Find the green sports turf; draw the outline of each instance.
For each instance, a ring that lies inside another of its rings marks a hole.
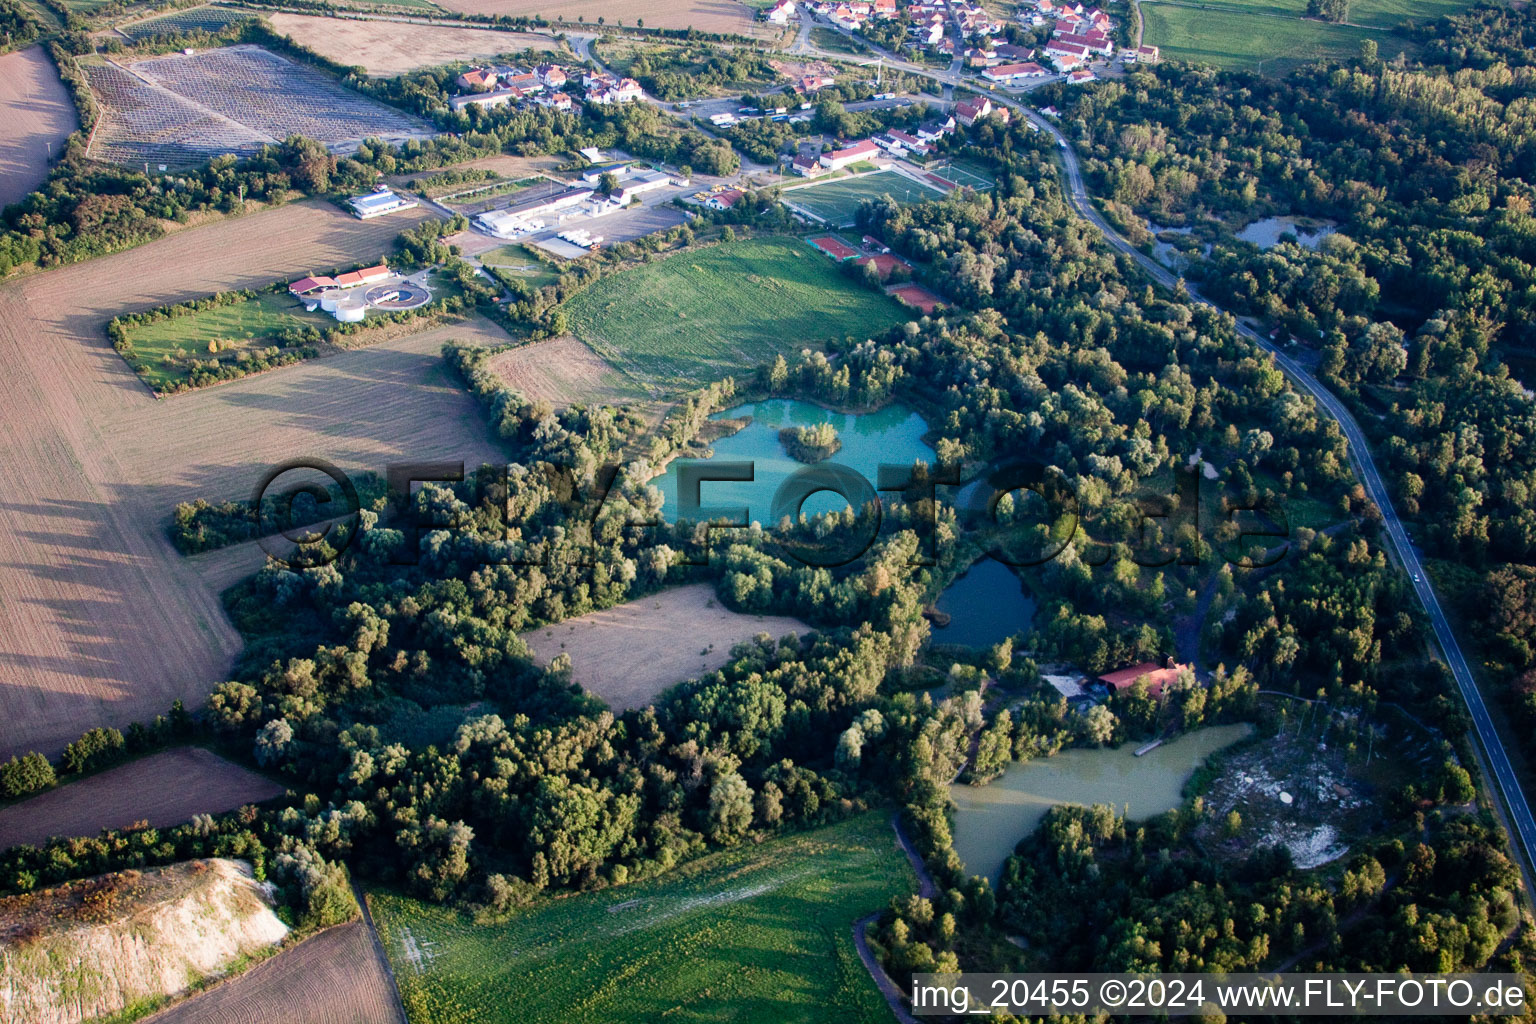
[[[386,893],[371,895],[371,906],[412,1024],[504,1024],[733,1021],[743,1024],[886,1024],[891,1013],[857,955],[851,932],[853,921],[916,889],[915,880],[893,836],[887,815],[873,812],[832,826],[705,856],[651,880],[544,902],[500,925],[477,926],[453,910]]]
[[[802,348],[849,336],[870,338],[909,318],[897,301],[842,273],[832,261],[793,236],[720,243],[705,249],[689,251],[602,279],[564,304],[571,330],[614,366],[657,397],[685,391],[730,375],[739,377],[783,354],[790,357]]]
[[[781,194],[784,201],[822,218],[831,226],[846,226],[853,223],[860,204],[865,199],[874,200],[888,194],[899,203],[919,202],[942,197],[943,193],[937,188],[924,185],[896,172],[887,170],[857,177],[840,178],[788,190]]]

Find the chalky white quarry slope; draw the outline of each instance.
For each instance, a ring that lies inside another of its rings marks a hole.
[[[274,913],[266,887],[255,881],[246,862],[211,858],[142,871],[121,872],[22,897],[0,900],[0,1021],[24,1021],[30,1024],[75,1024],[113,1013],[142,1000],[182,993],[202,979],[224,973],[234,961],[279,943],[289,931]]]

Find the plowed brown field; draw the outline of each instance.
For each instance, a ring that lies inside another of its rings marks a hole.
[[[283,794],[284,787],[201,748],[187,747],[162,752],[61,787],[0,810],[0,850],[18,844],[40,845],[52,836],[93,836],[105,828],[121,828],[143,820],[156,827],[170,827],[203,813],[217,814],[248,803],[258,803]]]
[[[145,1024],[405,1024],[390,981],[379,962],[366,926],[361,920],[326,930],[246,972],[147,1019]]]
[[[38,45],[0,56],[0,123],[5,127],[0,133],[0,207],[18,201],[41,183],[48,173],[50,144],[54,156],[59,154],[63,141],[77,126],[76,112],[54,66]]]
[[[328,58],[349,66],[362,65],[370,75],[391,76],[422,68],[522,51],[530,48],[543,51],[559,50],[560,44],[550,36],[483,29],[336,18],[271,12],[267,17],[277,31]]]
[[[0,642],[0,758],[28,748],[53,753],[89,727],[151,718],[179,697],[194,707],[225,674],[239,643],[212,588],[171,547],[163,530],[173,504],[195,497],[248,497],[267,465],[293,456],[318,455],[346,469],[378,469],[391,458],[463,458],[473,463],[494,454],[474,405],[445,377],[434,353],[446,333],[465,336],[494,327],[446,329],[156,402],[104,339],[103,324],[115,314],[377,257],[389,250],[393,236],[421,217],[410,215],[359,221],[321,203],[300,203],[176,233],[148,246],[0,285],[0,364],[7,371],[0,409]]]
[[[642,18],[646,27],[683,29],[692,28],[706,32],[731,33],[751,36],[781,31],[763,22],[754,22],[754,11],[738,0],[685,0],[678,2],[663,0],[441,0],[440,5],[449,10],[478,14],[521,16],[541,15],[552,21],[562,18],[569,26],[576,27],[578,17],[584,17],[586,25],[595,26],[600,15],[611,25],[636,25]]]

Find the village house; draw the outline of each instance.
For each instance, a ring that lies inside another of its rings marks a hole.
[[[456,79],[456,83],[459,89],[466,92],[482,92],[494,89],[498,83],[499,77],[494,70],[487,68],[475,68],[460,74]]]
[[[797,154],[791,162],[791,170],[798,175],[809,177],[820,173],[823,168],[818,157],[805,154]]]
[[[1054,55],[1066,48],[1081,47],[1083,51],[1108,56],[1114,52],[1114,43],[1108,36],[1098,32],[1088,33],[1064,33],[1056,36],[1045,46],[1045,52],[1050,55]]]
[[[1087,48],[1079,44],[1071,43],[1061,43],[1054,41],[1045,48],[1045,53],[1051,56],[1059,70],[1066,71],[1086,63],[1091,59],[1091,55]]]
[[[874,16],[881,19],[892,19],[898,16],[898,11],[896,0],[874,0],[873,9]]]
[[[704,202],[705,206],[717,210],[729,210],[746,195],[743,191],[735,189],[728,189],[720,192],[711,194]]]
[[[607,105],[628,103],[642,98],[643,90],[637,81],[631,78],[623,78],[614,83],[599,85],[595,88],[589,90],[586,98],[588,102],[598,105]]]
[[[573,108],[573,100],[569,95],[563,92],[555,92],[536,97],[534,102],[541,106],[563,112],[570,112]]]
[[[971,127],[975,122],[990,116],[995,116],[1005,124],[1009,121],[1010,113],[1006,108],[995,107],[988,98],[982,97],[973,102],[963,101],[957,104],[955,110],[955,117],[959,124]]]
[[[1099,676],[1096,681],[1108,689],[1111,695],[1130,691],[1139,680],[1145,680],[1148,696],[1160,701],[1166,688],[1175,682],[1183,673],[1193,674],[1193,665],[1180,664],[1170,659],[1166,666],[1150,661]]]
[[[1086,69],[1079,69],[1070,72],[1067,77],[1067,83],[1075,85],[1084,84],[1097,80],[1093,71]]]
[[[790,20],[794,18],[796,13],[796,6],[794,0],[780,0],[764,13],[764,19],[773,24],[783,26],[788,24]]]
[[[1130,52],[1129,59],[1138,63],[1158,63],[1160,58],[1158,46],[1143,45]]]
[[[540,84],[553,89],[560,89],[566,84],[568,77],[564,68],[558,65],[550,64],[540,64],[534,70]]]

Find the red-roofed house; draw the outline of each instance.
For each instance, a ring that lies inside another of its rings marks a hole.
[[[1173,663],[1166,667],[1154,662],[1145,662],[1134,666],[1099,676],[1098,681],[1108,686],[1113,694],[1129,691],[1139,679],[1146,678],[1148,695],[1156,699],[1161,699],[1165,688],[1177,680],[1181,673],[1194,671],[1192,666]]]
[[[1107,55],[1112,53],[1114,48],[1113,41],[1102,33],[1095,32],[1082,34],[1070,33],[1059,34],[1048,43],[1044,51],[1048,54],[1056,53],[1055,48],[1066,45],[1075,45],[1084,47],[1088,51]]]
[[[296,296],[302,296],[309,293],[336,286],[336,282],[333,278],[326,276],[309,276],[294,282],[289,286],[289,291]]]
[[[735,189],[728,189],[711,195],[705,200],[704,204],[712,209],[723,210],[730,209],[746,195],[743,191]]]
[[[1079,69],[1070,72],[1067,77],[1067,83],[1075,85],[1084,84],[1097,80],[1093,71],[1086,69]]]
[[[865,139],[850,146],[821,154],[820,161],[822,166],[832,170],[837,170],[849,165],[878,155],[879,149],[872,140]]]
[[[1031,62],[999,65],[982,71],[982,76],[988,80],[1000,82],[1009,82],[1048,75],[1048,71],[1039,64]]]
[[[391,273],[387,267],[382,264],[338,275],[334,280],[334,286],[340,288],[350,288],[373,283],[388,278]]]
[[[1005,108],[995,107],[987,97],[981,97],[973,102],[963,101],[957,104],[955,110],[955,117],[960,124],[970,126],[976,122],[990,116],[997,116],[1003,123],[1007,123],[1009,119],[1009,111]]]
[[[830,235],[812,237],[808,239],[809,244],[840,262],[857,256],[858,252],[837,236]]]
[[[473,92],[487,91],[495,87],[498,80],[498,76],[493,69],[480,68],[468,71],[458,76],[456,82],[460,89]]]
[[[541,64],[535,70],[538,79],[544,86],[555,89],[563,88],[569,77],[562,66],[551,64]]]

